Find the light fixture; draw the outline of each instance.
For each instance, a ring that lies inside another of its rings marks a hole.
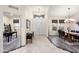
[[[71,18],[70,15],[70,8],[68,8],[68,18],[64,21],[70,23],[71,22],[75,22],[75,19]]]
[[[12,5],[10,5],[7,7],[18,10],[19,8]]]

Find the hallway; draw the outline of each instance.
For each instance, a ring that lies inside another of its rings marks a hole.
[[[26,46],[15,50],[8,53],[69,53],[69,52],[62,50],[56,47],[51,43],[50,42],[45,36],[37,36],[33,38],[33,43],[32,44],[30,43],[26,45]]]

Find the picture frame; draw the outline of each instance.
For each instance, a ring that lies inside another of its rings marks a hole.
[[[13,23],[19,23],[19,19],[13,19]]]

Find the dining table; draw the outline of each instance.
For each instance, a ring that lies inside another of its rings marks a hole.
[[[79,33],[73,32],[66,32],[65,30],[65,34],[68,36],[68,40],[72,42],[76,42],[74,41],[79,40]],[[76,38],[78,39],[75,39]]]

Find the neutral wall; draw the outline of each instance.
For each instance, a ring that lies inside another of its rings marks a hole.
[[[10,20],[7,16],[3,16],[3,23],[7,25],[10,24]]]

